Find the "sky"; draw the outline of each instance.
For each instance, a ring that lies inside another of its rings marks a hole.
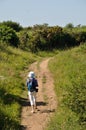
[[[40,25],[47,23],[50,26],[58,26],[56,25],[63,27],[70,23],[71,23],[75,26],[80,25],[78,24],[85,25],[86,25],[86,0],[0,0],[0,22],[7,21],[11,21],[19,23],[20,25],[24,27],[33,26],[37,24]]]

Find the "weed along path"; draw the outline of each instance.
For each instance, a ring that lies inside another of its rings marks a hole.
[[[56,96],[54,91],[54,87],[53,80],[52,76],[48,68],[48,63],[50,59],[50,58],[44,60],[39,63],[33,63],[29,69],[34,71],[36,74],[38,80],[39,86],[39,90],[37,94],[37,104],[39,111],[34,112],[36,113],[31,113],[31,108],[29,102],[28,98],[27,100],[26,103],[27,104],[23,106],[22,110],[21,121],[21,125],[24,127],[21,129],[26,130],[45,130],[47,124],[51,116],[55,111],[57,106]],[[27,98],[27,94],[26,97]]]

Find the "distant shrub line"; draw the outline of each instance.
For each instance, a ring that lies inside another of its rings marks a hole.
[[[84,27],[72,27],[71,29],[70,25],[68,29],[68,27],[64,28],[57,26],[55,26],[51,27],[46,24],[40,25],[36,25],[32,27],[29,27],[25,28],[21,27],[18,23],[10,21],[6,21],[8,22],[4,22],[0,23],[0,41],[3,41],[10,44],[12,46],[18,47],[24,50],[35,52],[39,51],[40,50],[48,50],[59,49],[63,49],[79,45],[85,42],[86,40],[86,26]]]

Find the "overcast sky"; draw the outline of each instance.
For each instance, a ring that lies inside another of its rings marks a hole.
[[[68,24],[68,23],[72,23],[75,26],[80,25],[78,24],[85,25],[86,25],[86,0],[0,0],[0,22],[6,21],[10,20],[18,23],[24,27],[32,26],[38,24],[42,24],[46,23],[51,26],[55,26],[56,25],[60,26],[64,26]]]

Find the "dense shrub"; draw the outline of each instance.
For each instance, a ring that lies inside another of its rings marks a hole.
[[[6,26],[0,26],[0,41],[5,42],[13,46],[17,47],[19,43],[19,39],[17,35],[16,36],[16,32],[11,28]]]
[[[5,21],[1,23],[0,22],[0,26],[4,25],[2,26],[7,26],[11,28],[17,32],[18,32],[23,29],[22,25],[21,27],[20,24],[15,22],[9,21]]]
[[[33,52],[37,52],[40,47],[40,35],[38,34],[33,35],[31,38],[30,36],[29,45],[29,49]]]
[[[51,51],[55,49],[65,49],[71,47],[73,47],[85,42],[86,40],[86,27],[79,27],[81,26],[74,27],[71,23],[67,24],[67,26],[63,28],[58,26],[48,26],[48,24],[39,25],[35,25],[32,27],[22,28],[18,23],[10,21],[6,21],[8,22],[4,22],[0,23],[0,28],[3,28],[2,32],[0,30],[0,39],[3,41],[10,43],[10,45],[18,46],[20,48],[24,50],[28,50],[34,52],[36,52],[40,50],[47,50]],[[8,31],[9,30],[11,31]]]
[[[21,31],[18,33],[19,41],[20,43],[18,47],[24,50],[26,50],[30,47],[28,47],[29,37],[28,33],[25,31]]]
[[[61,49],[65,49],[67,48],[76,46],[81,44],[81,43],[86,41],[86,31],[80,32],[82,31],[73,30],[76,28],[72,27],[72,28],[73,29],[69,28],[65,30],[62,28],[58,26],[50,27],[46,26],[48,27],[43,26],[39,27],[41,26],[35,26],[37,27],[33,27],[32,30],[29,31],[33,33],[32,34],[30,37],[29,42],[29,46],[30,50],[34,51],[41,50],[46,50]]]
[[[84,32],[80,31],[82,32],[76,32],[74,35],[75,38],[77,43],[79,44],[82,43],[86,42],[86,32]]]

